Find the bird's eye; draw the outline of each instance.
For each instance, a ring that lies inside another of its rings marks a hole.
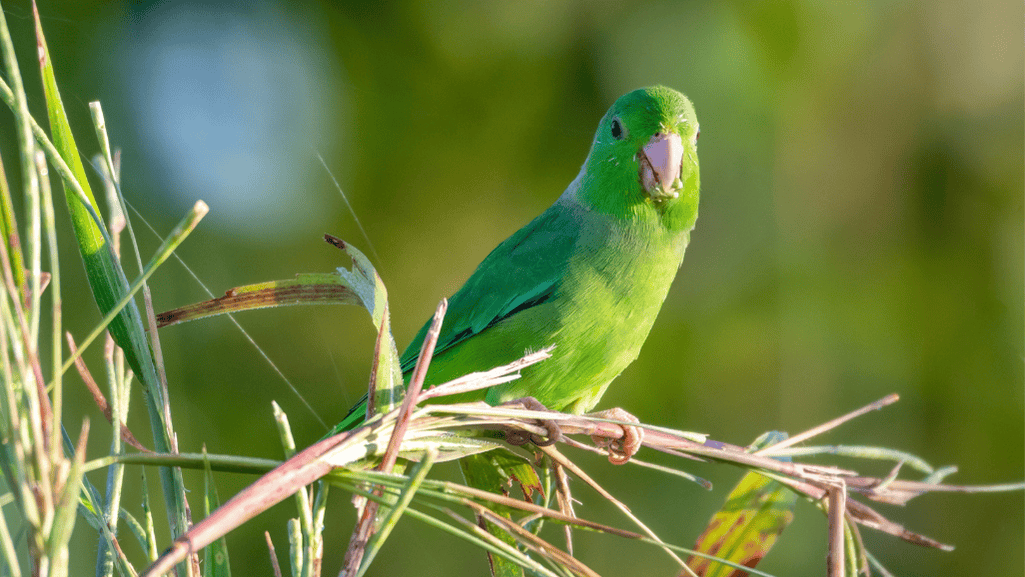
[[[613,118],[611,125],[611,134],[615,139],[620,140],[624,137],[622,124],[618,118]]]

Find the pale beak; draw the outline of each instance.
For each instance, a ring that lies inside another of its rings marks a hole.
[[[641,182],[646,192],[654,199],[658,200],[669,197],[677,198],[678,194],[674,189],[679,187],[678,182],[680,175],[683,151],[682,141],[680,135],[672,133],[667,134],[655,133],[639,154]]]

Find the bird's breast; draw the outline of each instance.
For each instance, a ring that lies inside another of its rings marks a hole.
[[[562,279],[551,298],[532,313],[544,321],[534,326],[536,331],[532,338],[538,348],[555,344],[552,358],[523,372],[522,378],[494,391],[487,399],[493,403],[531,395],[552,409],[585,412],[594,406],[607,387],[637,356],[655,320],[681,262],[687,240],[686,235],[638,235],[636,231],[597,222],[590,230],[584,229]]]

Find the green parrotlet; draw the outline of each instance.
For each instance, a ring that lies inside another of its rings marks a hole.
[[[439,384],[475,371],[482,371],[511,362],[529,352],[555,345],[551,358],[522,370],[521,378],[457,400],[485,400],[491,405],[531,396],[549,409],[580,414],[593,409],[610,383],[637,357],[680,266],[698,214],[699,174],[696,147],[699,128],[692,103],[683,95],[668,87],[656,86],[633,91],[619,98],[601,119],[590,151],[578,175],[551,207],[496,247],[451,298],[424,387]],[[401,355],[401,367],[407,378],[411,372],[429,326],[429,320]],[[338,429],[348,428],[362,420],[362,406],[354,409]]]
[[[659,85],[633,91],[619,98],[601,119],[589,153],[577,176],[550,208],[496,247],[451,298],[424,386],[444,383],[463,375],[512,362],[527,353],[555,345],[551,358],[523,370],[519,379],[453,400],[484,400],[493,405],[530,396],[549,409],[579,414],[592,410],[610,383],[638,356],[680,266],[698,213],[699,173],[696,146],[699,128],[692,102],[677,91]],[[508,481],[486,454],[466,456],[460,462],[467,485],[494,492],[506,491]],[[623,463],[640,447],[641,431],[625,427],[622,441],[608,446],[610,462]],[[401,366],[407,376],[412,370],[431,321],[427,322],[401,355]],[[489,554],[492,574],[501,577],[522,575],[522,568],[503,558]],[[512,546],[516,541],[488,522],[481,525]],[[636,420],[623,412],[606,412],[605,416],[622,420]]]
[[[550,359],[523,369],[519,379],[478,392],[441,399],[446,402],[484,400],[493,405],[529,397],[551,410],[580,414],[592,410],[610,383],[638,356],[680,266],[698,213],[699,173],[696,146],[699,128],[692,103],[679,92],[660,85],[633,91],[619,98],[601,119],[589,153],[577,176],[550,208],[497,246],[451,298],[425,382],[424,388],[509,363],[528,353],[554,345]],[[495,492],[506,491],[508,480],[486,453],[464,457],[460,462],[467,485]],[[623,463],[640,447],[640,430],[625,427],[622,441],[607,445],[612,463]],[[408,380],[431,322],[427,322],[401,355],[401,367]],[[508,560],[488,554],[494,576],[522,576],[522,569]],[[366,405],[360,403],[335,430],[349,429],[363,420]],[[513,546],[515,541],[488,522],[481,525]],[[619,420],[636,420],[617,409],[604,415]]]

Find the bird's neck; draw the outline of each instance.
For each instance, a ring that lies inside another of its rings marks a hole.
[[[697,216],[699,182],[696,170],[686,180],[678,198],[656,202],[644,193],[636,174],[629,173],[625,175],[597,174],[585,164],[557,202],[600,214],[620,222],[623,226],[640,229],[650,229],[673,234],[684,234],[693,229]]]

